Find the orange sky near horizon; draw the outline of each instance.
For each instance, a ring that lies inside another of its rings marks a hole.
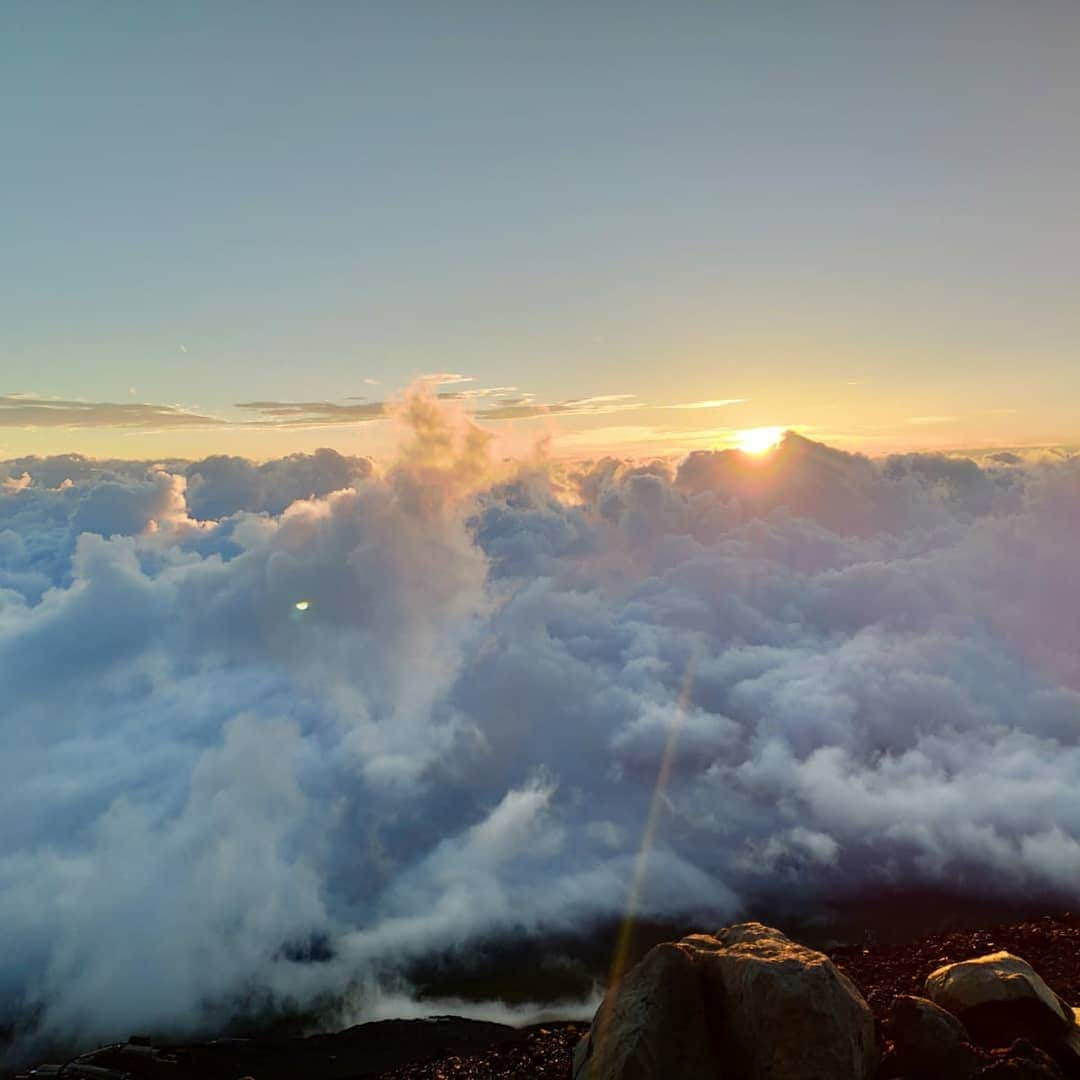
[[[958,452],[1003,448],[1069,446],[1080,440],[1063,418],[1054,426],[1020,408],[961,407],[954,412],[911,413],[914,402],[875,401],[869,387],[845,386],[820,390],[800,401],[797,394],[777,394],[775,405],[764,399],[712,398],[655,405],[628,395],[619,400],[560,411],[558,402],[548,414],[540,402],[535,407],[539,414],[517,419],[484,418],[483,398],[442,401],[443,407],[471,418],[493,434],[492,453],[501,457],[531,458],[540,452],[552,458],[586,458],[610,454],[641,458],[744,445],[747,433],[764,429],[789,430],[843,449],[875,455],[912,450]],[[389,459],[407,433],[393,417],[358,422],[254,424],[246,417],[210,416],[217,422],[203,426],[153,426],[153,420],[127,427],[90,420],[0,429],[0,458],[80,452],[89,457],[137,459],[198,458],[221,452],[260,460],[329,446],[345,453]]]

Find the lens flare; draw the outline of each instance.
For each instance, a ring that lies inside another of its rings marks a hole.
[[[308,600],[299,600],[294,605],[295,609],[300,612],[304,612],[308,610],[310,605]]]
[[[607,984],[608,988],[618,984],[627,970],[637,916],[648,870],[648,858],[654,846],[660,821],[667,803],[667,788],[685,715],[690,703],[698,652],[696,646],[689,656],[677,702],[678,706],[672,718],[658,772],[639,849],[631,879],[623,919],[617,939]],[[593,1030],[593,1058],[598,1061],[602,1059],[608,1032],[606,1021],[611,1018],[611,1013],[599,1018]]]
[[[781,427],[761,427],[747,430],[738,433],[737,447],[744,453],[754,455],[762,455],[773,449],[779,444],[783,437],[785,429]]]

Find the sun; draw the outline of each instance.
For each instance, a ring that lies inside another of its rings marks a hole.
[[[742,452],[752,455],[763,455],[778,445],[783,437],[785,429],[781,427],[759,427],[739,432],[736,445]]]

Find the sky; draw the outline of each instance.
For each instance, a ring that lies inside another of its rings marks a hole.
[[[387,453],[394,436],[381,408],[421,376],[477,413],[515,449],[549,435],[563,454],[664,453],[728,445],[745,429],[771,425],[858,450],[1064,444],[1080,441],[1080,308],[1074,298],[1080,248],[1077,209],[1080,6],[1066,2],[858,2],[506,4],[237,2],[228,4],[7,3],[0,14],[0,196],[7,211],[0,262],[0,456],[70,452],[137,459],[228,452],[261,459],[330,445],[346,453]]]
[[[0,5],[0,679],[0,1028],[33,1040],[123,1038],[135,1030],[213,1031],[258,1002],[336,1010],[327,1026],[379,1015],[379,994],[404,992],[402,964],[507,935],[570,933],[633,913],[717,925],[792,898],[801,906],[910,885],[1038,904],[1080,891],[1080,411],[1077,200],[1080,4],[1047,2],[473,3],[12,3]]]

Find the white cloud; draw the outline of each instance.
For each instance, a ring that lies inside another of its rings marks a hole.
[[[651,805],[660,814],[640,900],[643,912],[725,918],[762,898],[875,888],[902,880],[1031,894],[1080,888],[1080,582],[1073,539],[1080,530],[1080,462],[1067,458],[976,462],[917,453],[874,462],[792,435],[766,460],[727,451],[694,453],[681,462],[493,467],[485,433],[423,391],[401,409],[419,433],[398,462],[383,470],[327,450],[258,465],[233,457],[157,464],[26,458],[1,464],[0,547],[1,734],[0,1005],[56,1032],[119,1037],[145,1026],[213,1024],[254,990],[298,1002],[322,1000],[411,957],[496,933],[570,929],[622,914]],[[661,760],[671,753],[668,786],[655,792]]]
[[[729,398],[727,399],[713,399],[681,403],[677,403],[658,406],[665,409],[688,410],[713,409],[746,403],[749,399],[743,398]]]

